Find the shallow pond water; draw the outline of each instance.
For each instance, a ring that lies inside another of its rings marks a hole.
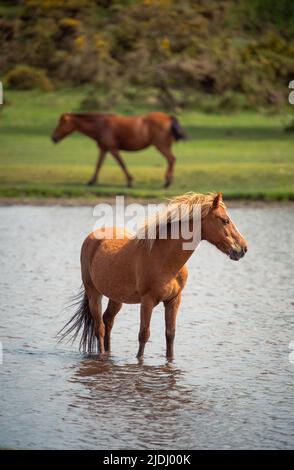
[[[294,364],[291,360],[289,343],[294,340],[293,297],[294,230],[293,207],[242,208],[230,210],[232,217],[248,241],[249,251],[239,263],[233,262],[209,245],[203,242],[189,261],[189,281],[184,291],[177,329],[175,362],[167,363],[165,359],[164,317],[162,306],[157,306],[153,313],[150,342],[146,345],[145,361],[139,364],[135,358],[139,323],[139,305],[125,305],[117,318],[113,332],[113,352],[106,361],[78,354],[78,345],[56,345],[56,333],[72,313],[63,309],[69,297],[78,291],[80,284],[79,255],[81,242],[94,225],[91,207],[47,207],[14,206],[0,208],[1,309],[0,338],[3,348],[3,362],[0,366],[0,448],[49,449],[175,449],[294,448]]]

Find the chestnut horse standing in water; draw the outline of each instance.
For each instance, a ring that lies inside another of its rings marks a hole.
[[[128,188],[132,186],[133,177],[129,173],[121,156],[118,150],[135,151],[141,150],[153,144],[169,162],[165,176],[165,188],[171,184],[173,177],[174,167],[176,159],[171,150],[171,147],[174,140],[184,139],[186,136],[184,131],[180,126],[176,118],[160,112],[154,112],[141,116],[122,116],[115,114],[89,113],[66,113],[61,116],[59,123],[52,135],[53,142],[56,143],[74,131],[78,131],[95,140],[100,150],[94,173],[92,177],[88,182],[89,185],[95,184],[107,152],[110,151],[126,176]]]
[[[100,229],[89,234],[82,245],[81,254],[81,271],[84,288],[80,305],[76,312],[63,329],[62,339],[71,333],[75,339],[82,329],[80,348],[85,352],[94,352],[98,349],[101,354],[110,351],[110,337],[115,317],[121,309],[123,303],[141,303],[141,321],[140,325],[138,358],[142,358],[145,346],[150,336],[150,322],[153,309],[159,302],[163,302],[165,309],[166,335],[166,354],[169,359],[173,359],[173,348],[176,326],[176,318],[181,299],[181,292],[185,285],[187,277],[187,269],[185,264],[195,249],[184,249],[184,239],[181,234],[174,240],[168,230],[166,239],[159,238],[160,222],[157,218],[145,222],[143,230],[149,229],[152,223],[155,235],[154,239],[140,239],[140,231],[135,235],[115,229],[110,239],[106,231],[114,228]],[[247,250],[246,242],[228,215],[221,194],[207,195],[193,193],[171,199],[172,205],[168,205],[166,211],[167,228],[170,228],[173,219],[171,207],[175,207],[185,205],[189,227],[193,225],[193,207],[199,204],[201,210],[199,219],[201,239],[210,242],[233,260],[238,260],[243,257]],[[104,294],[109,300],[107,308],[102,317],[101,299]]]

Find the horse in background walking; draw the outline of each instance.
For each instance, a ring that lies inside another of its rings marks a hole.
[[[188,272],[185,265],[196,247],[185,249],[184,243],[188,241],[180,232],[175,239],[171,234],[176,209],[184,205],[186,219],[178,219],[182,223],[188,224],[189,232],[193,239],[194,222],[194,205],[200,206],[199,216],[196,222],[201,240],[208,241],[236,262],[247,253],[247,243],[228,215],[220,193],[211,195],[193,193],[173,198],[164,213],[165,217],[155,217],[148,219],[138,232],[133,235],[116,227],[111,227],[90,233],[83,243],[81,251],[81,273],[84,287],[77,310],[62,331],[61,339],[72,333],[74,340],[82,330],[80,348],[85,352],[95,352],[99,350],[101,354],[110,351],[110,336],[114,321],[123,304],[141,304],[141,313],[138,357],[142,358],[145,346],[150,336],[150,323],[153,309],[158,303],[163,302],[165,310],[166,336],[166,354],[169,359],[174,358],[173,346],[176,328],[176,318],[181,300],[181,293],[186,283]],[[161,220],[166,220],[165,226],[168,230],[164,239],[160,238]],[[102,295],[109,299],[106,310],[102,316]],[[155,234],[152,238],[142,238],[142,231]]]
[[[171,149],[173,141],[183,139],[187,136],[175,117],[159,112],[153,112],[148,114],[139,116],[123,116],[115,114],[89,113],[66,113],[61,116],[58,125],[52,135],[52,140],[55,144],[74,131],[80,132],[95,140],[99,148],[99,154],[94,173],[87,184],[92,185],[96,183],[101,167],[109,150],[121,168],[126,178],[128,187],[132,187],[133,177],[129,172],[120,154],[119,150],[132,151],[136,151],[144,149],[153,144],[166,159],[168,163],[167,170],[165,176],[165,183],[164,187],[168,187],[172,182],[176,158],[173,154]]]

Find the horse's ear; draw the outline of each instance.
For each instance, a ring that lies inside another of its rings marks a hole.
[[[70,113],[64,113],[62,116],[63,120],[66,122],[70,121],[71,117]]]
[[[222,201],[222,194],[220,191],[215,197],[213,202],[212,204],[212,208],[213,210],[219,208],[220,204]]]

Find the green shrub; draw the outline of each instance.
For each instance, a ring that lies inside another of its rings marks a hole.
[[[13,5],[17,7],[13,15],[6,15],[12,1],[5,0],[5,9],[0,4],[0,73],[7,76],[7,85],[19,89],[35,88],[50,89],[51,85],[45,73],[61,86],[87,84],[95,87],[104,106],[114,106],[118,101],[127,102],[138,98],[137,89],[154,89],[153,96],[147,98],[169,111],[202,101],[196,94],[202,94],[205,108],[235,110],[251,107],[264,107],[275,109],[286,104],[289,81],[293,79],[294,69],[293,18],[294,0],[212,0],[208,3],[201,0],[186,0],[181,2],[174,0],[13,0]],[[89,96],[81,105],[90,109],[98,105],[97,98]]]
[[[101,109],[102,101],[101,103],[101,98],[96,95],[98,94],[93,91],[89,91],[86,95],[81,101],[79,106],[79,110],[82,111],[98,111]]]
[[[44,91],[49,91],[53,88],[51,83],[44,70],[38,69],[25,65],[17,65],[9,71],[4,78],[7,87],[13,89],[22,90],[41,89]]]
[[[251,107],[251,105],[246,95],[228,90],[227,91],[223,93],[220,97],[219,104],[218,103],[219,110],[228,111],[229,111],[233,112],[252,108]]]

